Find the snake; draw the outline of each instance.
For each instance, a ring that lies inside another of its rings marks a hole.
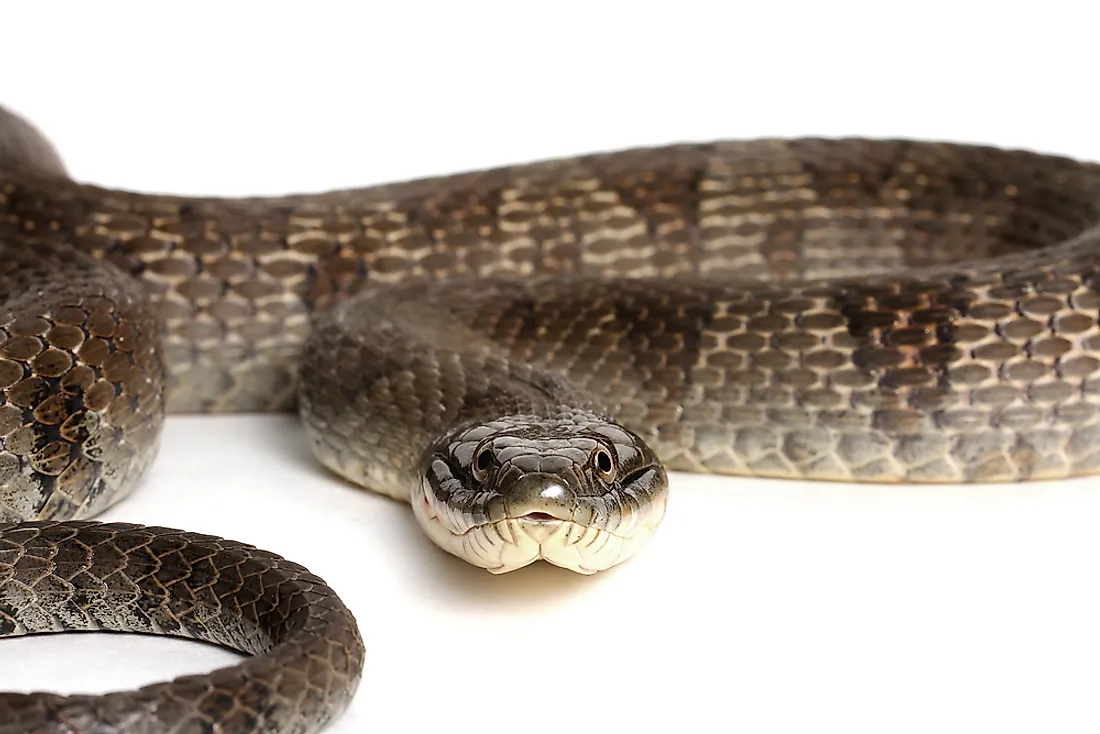
[[[1088,475],[1100,468],[1100,165],[1067,157],[967,143],[856,137],[730,140],[617,150],[345,190],[252,198],[189,197],[111,189],[74,181],[48,138],[23,117],[0,107],[0,636],[91,630],[168,634],[213,642],[245,653],[244,662],[210,673],[102,695],[0,693],[0,732],[316,732],[345,711],[361,677],[365,648],[356,620],[332,588],[305,568],[251,545],[186,531],[93,519],[131,493],[154,458],[166,413],[298,412],[314,456],[329,472],[369,490],[408,503],[431,543],[472,565],[503,574],[542,560],[585,575],[604,571],[640,554],[666,514],[670,472],[886,484],[1004,483]]]

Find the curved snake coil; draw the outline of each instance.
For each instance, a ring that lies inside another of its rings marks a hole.
[[[362,665],[362,644],[351,615],[319,578],[248,546],[170,530],[83,522],[128,494],[152,458],[165,412],[300,410],[317,457],[331,470],[371,489],[408,502],[431,539],[450,553],[499,573],[542,559],[587,574],[617,564],[642,549],[664,514],[668,470],[872,482],[1011,481],[1092,473],[1100,466],[1099,167],[1066,159],[983,147],[907,141],[760,139],[623,151],[349,191],[262,199],[197,199],[111,191],[70,181],[53,149],[27,122],[3,112],[0,134],[0,522],[0,634],[96,628],[163,632],[211,640],[255,655],[241,666],[132,692],[96,697],[0,694],[0,721],[43,731],[315,731],[347,705]]]

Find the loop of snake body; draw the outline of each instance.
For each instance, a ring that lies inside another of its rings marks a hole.
[[[585,574],[609,568],[640,551],[664,515],[670,470],[856,482],[986,482],[1068,477],[1100,469],[1100,166],[1064,158],[980,146],[896,140],[752,140],[627,150],[347,191],[260,199],[187,198],[109,190],[71,181],[53,147],[24,119],[0,109],[0,636],[81,629],[157,632],[214,641],[253,655],[243,665],[105,697],[0,693],[0,732],[315,732],[345,708],[359,680],[364,650],[355,620],[328,585],[299,566],[246,545],[176,530],[88,521],[131,491],[152,460],[165,412],[300,411],[315,454],[326,467],[358,484],[409,503],[432,542],[466,561],[499,573],[542,559]]]

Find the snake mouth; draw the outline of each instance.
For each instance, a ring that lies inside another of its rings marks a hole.
[[[540,560],[585,575],[589,575],[616,565],[634,554],[624,549],[631,548],[638,540],[628,535],[555,517],[542,511],[497,521],[477,524],[458,534],[438,526],[433,538],[438,543],[447,534],[451,535],[440,546],[470,563],[482,567],[494,574],[508,573]]]
[[[542,523],[544,522],[563,521],[565,518],[560,518],[545,512],[530,512],[515,518],[516,519]]]
[[[614,529],[579,523],[561,509],[565,517],[558,517],[551,507],[518,515],[466,524],[457,518],[455,513],[435,503],[425,493],[417,492],[412,498],[414,516],[433,542],[445,551],[494,574],[508,573],[541,560],[584,575],[589,575],[608,569],[634,556],[651,538],[664,513],[667,494],[662,494],[654,504],[644,508],[638,516]]]

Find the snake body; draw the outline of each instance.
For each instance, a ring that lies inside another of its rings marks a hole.
[[[347,704],[363,661],[355,621],[320,579],[261,550],[179,531],[82,522],[127,495],[152,459],[165,412],[300,410],[316,456],[332,470],[373,490],[407,501],[434,542],[478,565],[502,572],[542,558],[587,573],[636,554],[662,517],[667,496],[666,470],[871,482],[981,482],[1055,478],[1095,472],[1100,465],[1100,166],[1064,158],[979,146],[896,140],[753,140],[627,150],[346,191],[260,199],[188,198],[108,190],[71,181],[46,139],[15,115],[0,112],[0,523],[0,634],[98,628],[176,633],[227,644],[254,655],[245,665],[140,691],[95,698],[0,694],[0,731],[179,731],[194,723],[222,731],[314,731]]]

